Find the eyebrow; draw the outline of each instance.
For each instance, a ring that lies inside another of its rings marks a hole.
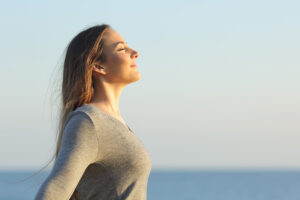
[[[119,43],[128,44],[124,41],[119,41],[114,44],[115,48],[118,44],[121,44]]]

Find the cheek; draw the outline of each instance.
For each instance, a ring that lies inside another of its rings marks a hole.
[[[130,58],[126,54],[112,55],[109,61],[110,65],[110,71],[117,76],[118,76],[124,73],[128,73],[126,72],[130,67]]]
[[[129,56],[128,55],[124,53],[125,54],[123,54],[116,56],[116,61],[117,59],[119,63],[122,64],[128,64],[130,60]]]
[[[126,54],[120,54],[118,55],[114,55],[112,58],[111,62],[114,67],[115,68],[119,68],[128,66],[132,63],[130,63],[130,59],[128,55]]]

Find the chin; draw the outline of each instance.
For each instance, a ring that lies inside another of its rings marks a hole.
[[[140,80],[141,76],[140,73],[137,73],[136,75],[131,78],[130,82],[132,83],[133,82],[138,82],[136,81]]]
[[[140,75],[138,76],[137,77],[134,81],[135,82],[139,80],[140,80],[141,76],[140,78]]]

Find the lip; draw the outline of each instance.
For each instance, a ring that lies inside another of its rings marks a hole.
[[[131,65],[129,66],[131,67],[137,67],[137,65],[135,64]]]

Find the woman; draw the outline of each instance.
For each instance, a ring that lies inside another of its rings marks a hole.
[[[41,186],[35,198],[37,200],[48,200],[52,199],[59,200],[75,199],[86,200],[145,200],[147,196],[147,184],[152,164],[150,155],[142,143],[121,117],[119,109],[119,99],[122,89],[127,85],[140,79],[140,75],[137,68],[136,63],[138,52],[128,47],[122,36],[108,25],[104,24],[91,27],[79,33],[68,45],[64,63],[62,87],[62,105],[60,125],[60,131],[58,136],[55,162],[51,172]]]

